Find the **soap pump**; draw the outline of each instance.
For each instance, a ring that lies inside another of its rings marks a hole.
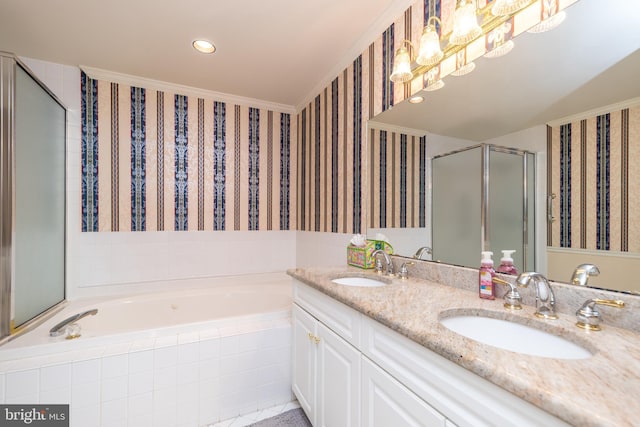
[[[502,255],[501,262],[499,266],[496,271],[500,273],[508,274],[513,275],[518,275],[518,271],[514,265],[512,255],[512,254],[517,251],[513,250],[502,250]]]
[[[479,271],[479,297],[486,299],[495,299],[495,288],[493,282],[493,278],[495,274],[493,267],[493,261],[491,257],[494,253],[490,251],[481,251],[482,256],[481,265]]]

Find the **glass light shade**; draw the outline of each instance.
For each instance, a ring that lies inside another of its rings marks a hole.
[[[412,80],[413,76],[411,69],[411,63],[410,56],[408,50],[404,47],[400,47],[396,52],[394,63],[393,71],[390,76],[390,80],[396,83],[403,83]]]
[[[508,40],[508,41],[496,47],[490,51],[485,54],[484,56],[488,58],[495,58],[503,56],[510,52],[513,48],[514,47],[514,43],[512,40]]]
[[[424,97],[423,97],[419,95],[415,95],[408,99],[409,103],[416,104],[420,103],[424,101]]]
[[[563,22],[566,17],[565,11],[560,11],[552,16],[547,18],[531,28],[526,32],[533,33],[540,33],[552,30],[558,26]]]
[[[482,34],[482,30],[478,23],[475,4],[467,3],[456,9],[454,16],[454,27],[451,35],[449,39],[449,43],[455,45],[467,44],[478,37]]]
[[[439,80],[432,81],[428,81],[426,87],[423,89],[426,91],[435,91],[442,88],[445,84],[442,79],[437,79]]]
[[[491,11],[494,16],[510,15],[518,11],[531,2],[528,0],[495,0],[493,5]]]
[[[428,66],[437,64],[444,56],[440,44],[440,40],[437,32],[433,26],[430,25],[425,28],[421,37],[418,57],[416,58],[416,62],[421,65]]]
[[[451,75],[456,76],[463,76],[470,73],[474,70],[476,66],[474,62],[471,62],[461,67],[455,71],[451,73]]]

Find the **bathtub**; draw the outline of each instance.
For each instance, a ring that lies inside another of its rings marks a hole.
[[[290,278],[283,273],[268,274],[241,276],[190,287],[184,282],[178,287],[159,292],[86,299],[70,302],[56,315],[33,330],[0,347],[0,403],[70,404],[71,425],[83,426],[134,425],[200,426],[292,401],[290,372],[292,287]],[[79,320],[80,338],[71,340],[49,337],[49,328],[71,315],[96,308],[99,313]]]

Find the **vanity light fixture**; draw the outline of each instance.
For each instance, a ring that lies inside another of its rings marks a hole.
[[[476,65],[474,62],[466,63],[466,49],[464,49],[459,51],[456,55],[456,70],[451,73],[452,76],[462,76],[466,75],[470,73],[475,69]]]
[[[491,9],[491,13],[495,16],[500,16],[513,14],[526,6],[530,3],[530,0],[495,0],[493,5]]]
[[[448,42],[453,45],[464,45],[474,40],[482,34],[482,29],[478,23],[477,10],[475,0],[461,0],[455,11],[454,16],[453,30]]]
[[[541,0],[541,13],[542,21],[528,30],[529,33],[540,33],[552,30],[561,24],[567,16],[564,10],[558,12],[558,0]]]
[[[413,79],[413,74],[411,68],[411,60],[410,51],[404,45],[408,45],[410,49],[413,49],[413,44],[408,40],[403,40],[400,48],[395,52],[393,71],[389,77],[392,82],[397,83],[404,83]]]
[[[416,58],[416,62],[421,65],[430,66],[437,64],[443,58],[444,54],[440,45],[440,38],[436,26],[436,22],[441,26],[441,20],[435,16],[431,16],[428,20],[427,25],[424,30],[420,40],[420,44],[418,57]]]
[[[409,98],[409,102],[413,104],[418,104],[424,101],[424,97],[419,95],[415,95]]]
[[[506,55],[508,53],[514,48],[514,42],[510,40],[505,41],[505,35],[508,34],[511,29],[511,22],[507,22],[498,27],[487,35],[487,40],[488,44],[494,46],[484,56],[488,58],[495,58]]]
[[[435,91],[444,87],[445,83],[440,77],[440,66],[431,69],[424,75],[423,80],[423,86],[425,91]]]
[[[192,45],[197,51],[202,53],[209,54],[214,53],[216,49],[214,45],[210,42],[206,40],[198,39],[198,40],[193,40]]]

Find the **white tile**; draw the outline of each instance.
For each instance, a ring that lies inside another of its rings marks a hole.
[[[154,427],[152,414],[150,411],[149,413],[143,416],[135,417],[129,417],[128,420],[127,426],[130,427]]]
[[[128,411],[129,417],[148,417],[150,420],[153,409],[153,395],[150,391],[149,393],[141,394],[133,396],[129,396],[128,401]]]
[[[187,384],[179,385],[177,391],[177,409],[178,421],[181,425],[187,423],[197,425],[198,419],[199,398],[198,391],[198,383]]]
[[[95,405],[82,408],[72,406],[70,410],[70,423],[71,427],[100,427],[101,415],[101,410],[100,405],[97,404]]]
[[[255,332],[251,333],[243,334],[239,336],[238,345],[238,351],[239,353],[250,351],[254,351],[258,349],[259,340],[260,336],[260,332]]]
[[[175,346],[170,347],[156,348],[154,351],[154,369],[162,369],[168,367],[177,365],[177,347]]]
[[[205,360],[201,360],[198,365],[199,377],[202,379],[206,379],[208,380],[220,377],[220,366],[219,359],[207,359]]]
[[[128,359],[129,369],[129,373],[137,373],[147,371],[152,371],[154,364],[154,352],[151,350],[147,350],[143,351],[138,351],[129,353]]]
[[[220,339],[218,338],[211,339],[201,340],[199,344],[199,356],[200,360],[208,359],[213,358],[219,358],[220,354]]]
[[[95,382],[99,381],[100,377],[100,359],[92,359],[89,360],[74,362],[72,368],[72,383],[74,386],[76,385],[88,383]]]
[[[190,363],[197,362],[199,358],[199,343],[194,343],[182,344],[178,346],[178,364],[186,363]]]
[[[177,384],[185,384],[193,382],[197,382],[199,378],[199,362],[184,364],[179,364],[177,367]]]
[[[106,378],[101,381],[101,401],[106,402],[112,400],[123,399],[127,397],[128,393],[128,376],[119,376],[121,377]]]
[[[153,394],[153,403],[154,411],[162,410],[166,410],[172,407],[175,409],[177,405],[177,387],[168,387],[161,389],[154,389]]]
[[[101,387],[99,382],[94,382],[92,383],[88,383],[76,385],[73,385],[71,389],[71,402],[74,407],[83,407],[99,405],[100,403],[100,392]]]
[[[71,364],[67,363],[63,364],[44,367],[40,369],[40,390],[43,391],[71,386]]]
[[[139,395],[148,393],[153,390],[153,386],[154,376],[153,371],[142,371],[144,372],[133,373],[129,375],[128,393],[130,397],[131,396]]]
[[[16,397],[30,395],[38,396],[39,392],[39,371],[36,369],[22,371],[10,372],[6,374],[6,392],[5,399],[8,401]]]
[[[40,390],[39,403],[44,404],[71,404],[71,387],[65,387],[63,388],[56,388],[45,390]]]
[[[102,370],[101,374],[103,379],[117,377],[129,374],[128,373],[128,364],[129,354],[122,354],[120,355],[110,356],[102,358]]]
[[[184,333],[180,333],[178,336],[178,344],[183,345],[183,344],[198,343],[200,339],[200,333],[198,332],[188,332]]]
[[[0,403],[4,403],[5,399],[5,384],[6,382],[5,375],[4,373],[0,373]]]
[[[31,394],[15,396],[7,396],[5,400],[6,404],[24,404],[28,402],[30,404],[35,404],[39,403],[39,396],[36,392],[35,394]]]
[[[101,406],[101,423],[102,427],[120,427],[126,423],[127,417],[127,398],[119,399],[103,402]]]
[[[176,364],[171,366],[168,366],[157,369],[154,370],[154,381],[154,390],[167,387],[175,387],[177,384],[177,368]]]

